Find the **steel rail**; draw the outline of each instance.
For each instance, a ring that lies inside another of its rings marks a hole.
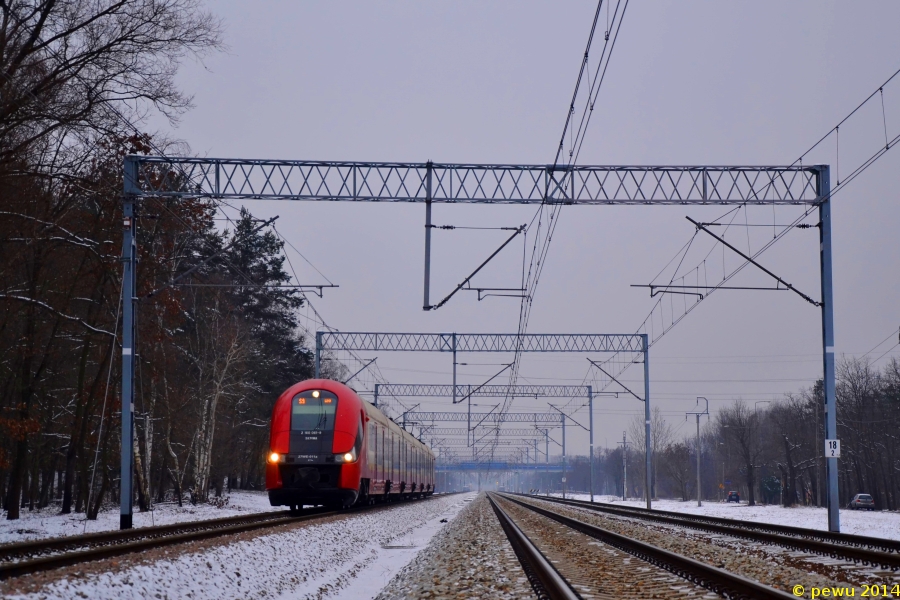
[[[486,495],[510,543],[537,595],[541,598],[548,598],[552,600],[574,600],[582,598],[567,582],[553,566],[551,562],[542,554],[530,540],[494,500],[491,493]]]
[[[146,550],[164,546],[195,541],[260,529],[286,525],[338,515],[345,515],[368,510],[393,507],[397,504],[381,504],[373,506],[366,505],[344,510],[313,509],[304,514],[289,516],[288,511],[258,514],[109,532],[0,545],[0,580]],[[18,561],[11,560],[18,556],[27,556],[37,554],[47,554],[55,551],[61,553]]]
[[[274,512],[178,523],[127,530],[116,530],[85,534],[44,539],[31,540],[0,545],[0,564],[11,562],[16,559],[29,558],[56,552],[70,551],[94,545],[114,545],[145,538],[208,528],[224,527],[256,520],[267,521],[287,516],[288,511],[272,511]],[[312,514],[312,510],[304,514]]]
[[[787,600],[795,597],[779,590],[747,578],[655,546],[601,528],[522,501],[514,497],[503,495],[501,497],[630,554],[731,600],[739,599],[754,600]]]
[[[583,501],[533,496],[527,496],[558,503],[616,515],[649,520],[769,543],[834,558],[842,558],[895,571],[900,569],[900,541],[801,528],[797,527],[744,521],[699,515],[689,515],[668,511],[650,510],[634,507],[615,507]]]

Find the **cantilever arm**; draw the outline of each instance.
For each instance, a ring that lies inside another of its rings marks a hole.
[[[364,370],[377,361],[377,356],[371,360],[363,365],[360,369],[343,382],[345,385],[359,374]]]
[[[525,230],[526,226],[523,225],[515,229],[514,233],[496,250],[453,290],[453,291],[438,303],[434,305],[423,307],[427,310],[434,310],[441,307],[460,290],[485,266],[517,236]]]
[[[598,363],[588,358],[587,359],[592,365],[605,374],[618,384],[627,392],[639,400],[643,402],[645,400],[639,396],[632,391],[626,386],[612,375],[601,367]]]
[[[469,398],[474,394],[480,390],[505,371],[510,368],[511,368],[514,363],[510,363],[505,365],[503,369],[502,369],[492,376],[487,380],[473,389],[470,390],[469,393],[454,402],[455,403],[459,403],[463,402]]]
[[[688,217],[685,218],[695,225],[697,229],[702,230],[727,247],[774,279],[779,283],[783,285],[789,290],[794,292],[813,305],[818,307],[823,306],[821,302],[816,301],[807,295],[799,291],[790,284],[757,262],[751,257],[745,254],[735,247],[727,242],[722,238],[713,233],[704,225]]]

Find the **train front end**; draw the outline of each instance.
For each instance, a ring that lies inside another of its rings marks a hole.
[[[351,506],[358,497],[363,454],[363,403],[354,391],[345,385],[329,380],[308,380],[294,385],[283,393],[276,402],[272,415],[270,446],[266,469],[266,486],[272,506],[288,506],[294,509],[307,505]]]

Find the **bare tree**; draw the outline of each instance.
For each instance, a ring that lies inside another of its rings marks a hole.
[[[651,492],[654,499],[657,494],[656,483],[659,470],[660,455],[671,442],[672,436],[672,427],[662,416],[662,411],[658,406],[654,406],[651,411]],[[643,455],[645,447],[645,425],[643,415],[634,416],[629,428],[630,437],[633,442],[635,450]],[[635,473],[635,481],[642,481],[646,470],[645,464],[641,463],[637,468],[638,472]]]
[[[782,476],[782,503],[787,507],[795,505],[801,494],[798,478],[805,468],[814,465],[815,459],[813,452],[813,431],[810,425],[814,420],[808,403],[800,396],[790,394],[784,399],[776,403],[765,413],[764,422],[772,425],[765,427],[770,433],[770,445],[773,450],[779,449],[775,464]]]
[[[690,496],[690,489],[695,479],[694,465],[691,447],[683,440],[668,445],[664,449],[661,462],[663,472],[671,479],[679,493],[680,499],[685,500]]]
[[[762,448],[759,435],[759,421],[757,413],[746,405],[743,400],[739,399],[730,407],[722,410],[718,415],[717,424],[722,434],[726,444],[730,444],[743,463],[744,476],[748,491],[748,501],[751,506],[756,504],[756,480],[755,471],[760,465],[760,460],[762,456]]]
[[[220,21],[201,8],[199,0],[73,0],[65,2],[33,0],[0,0],[0,71],[5,75],[0,80],[0,159],[20,155],[40,140],[56,139],[34,156],[44,163],[61,155],[52,148],[95,139],[98,131],[105,135],[123,131],[121,115],[138,122],[152,106],[173,120],[191,105],[191,98],[175,85],[175,74],[187,55],[201,55],[222,46]],[[64,141],[74,134],[77,140]]]
[[[233,395],[243,386],[242,364],[247,355],[239,320],[222,293],[194,294],[196,304],[194,313],[200,322],[193,332],[192,357],[197,379],[196,405],[197,409],[197,426],[194,437],[193,458],[194,492],[199,500],[205,501],[208,495],[217,412],[220,402]]]

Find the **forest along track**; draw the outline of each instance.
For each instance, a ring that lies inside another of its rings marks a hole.
[[[709,598],[716,597],[787,600],[791,595],[749,579],[634,539],[626,537],[505,495],[489,494],[494,505],[516,524],[574,591],[581,598],[637,598],[660,597]],[[542,595],[552,600],[568,596],[554,596],[549,593]]]
[[[403,506],[405,502],[367,505],[341,510],[321,508],[311,508],[298,515],[291,515],[289,511],[258,513],[248,515],[133,529],[54,538],[0,545],[0,581],[24,575],[176,544],[185,543],[260,529],[277,527],[335,516],[347,516],[369,510],[377,510]]]
[[[666,511],[650,510],[632,507],[618,507],[581,501],[522,494],[523,497],[580,508],[611,515],[661,523],[780,546],[793,550],[895,571],[900,570],[900,541],[756,522],[742,521],[699,515],[688,515]]]

